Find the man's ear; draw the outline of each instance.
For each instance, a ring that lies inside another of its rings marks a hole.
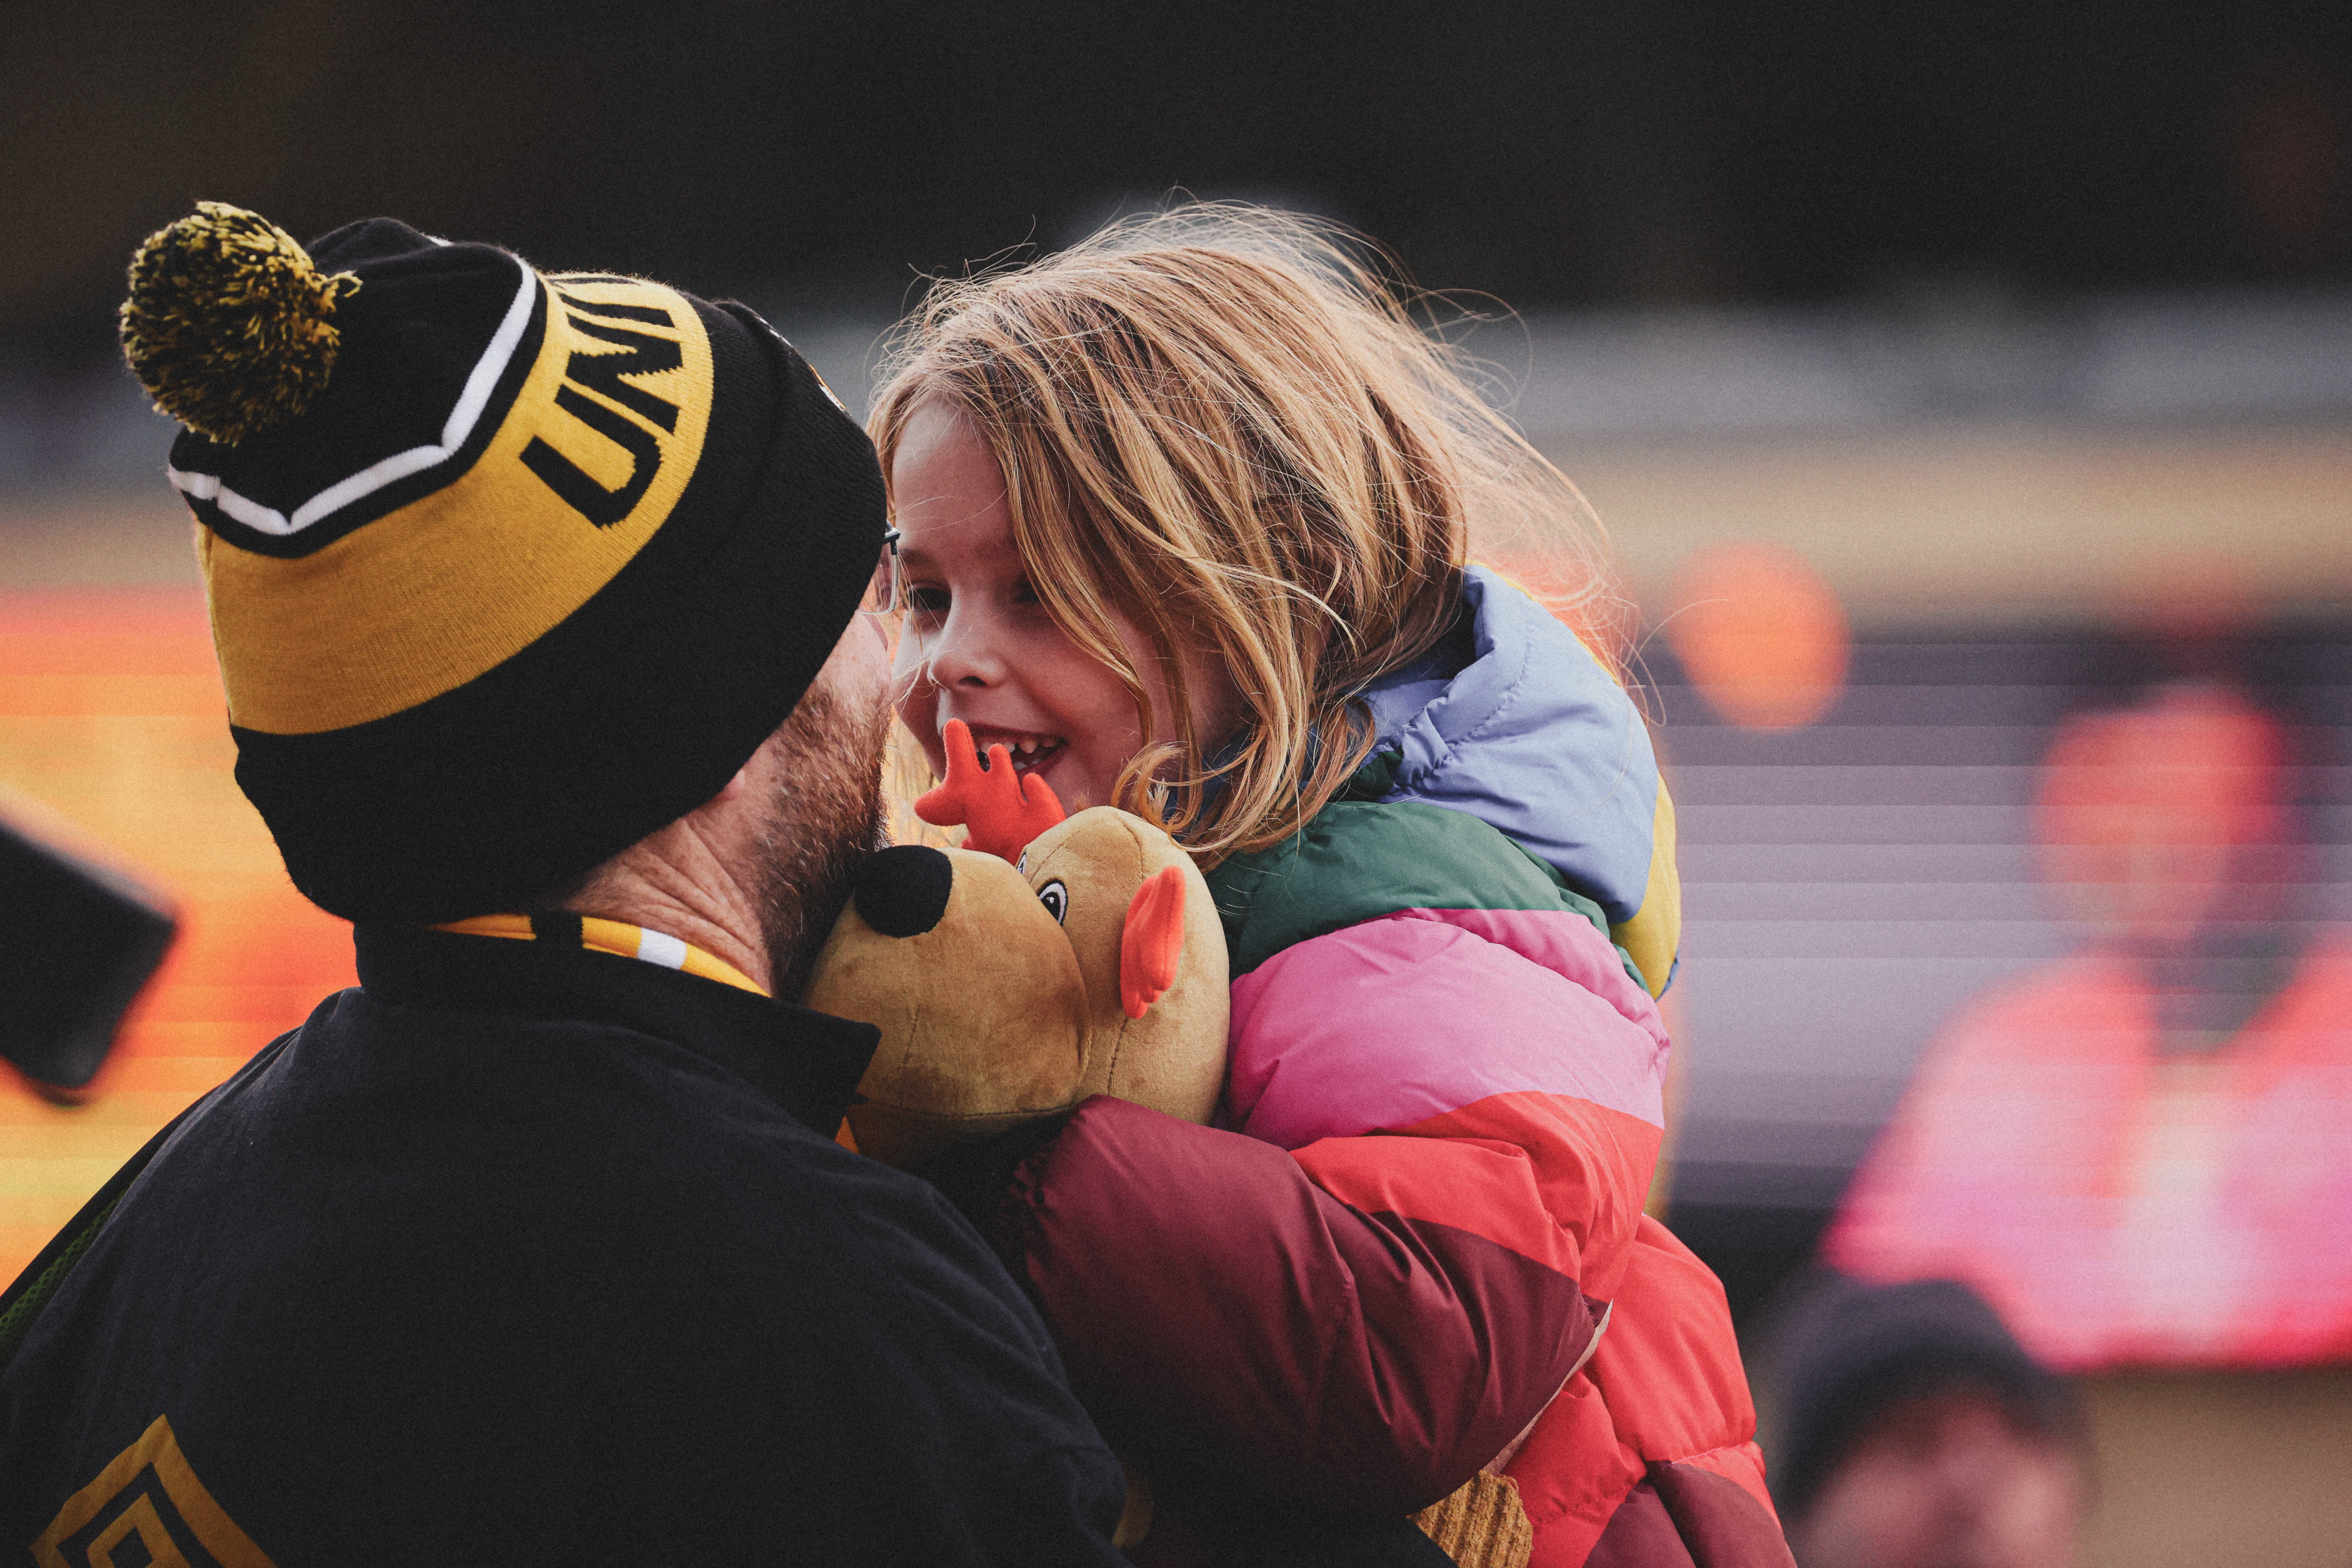
[[[1145,880],[1132,900],[1123,928],[1120,952],[1120,989],[1123,1010],[1129,1018],[1138,1018],[1172,985],[1178,974],[1184,942],[1185,885],[1181,868],[1169,865]]]

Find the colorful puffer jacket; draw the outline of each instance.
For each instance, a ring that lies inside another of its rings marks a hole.
[[[1623,690],[1559,621],[1496,575],[1474,567],[1450,644],[1370,694],[1381,747],[1345,793],[1280,846],[1225,862],[1212,874],[1235,973],[1224,1127],[1200,1127],[1108,1098],[1091,1100],[1015,1178],[1007,1240],[1060,1341],[1077,1391],[1117,1447],[1241,1491],[1370,1510],[1417,1510],[1493,1467],[1513,1479],[1535,1529],[1534,1565],[1788,1563],[1766,1489],[1749,1394],[1718,1281],[1643,1208],[1660,1150],[1667,1041],[1653,996],[1671,973],[1679,926],[1671,809],[1643,727]]]

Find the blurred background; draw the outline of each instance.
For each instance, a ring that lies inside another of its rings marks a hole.
[[[2086,1425],[2085,1563],[2335,1564],[2352,1557],[2352,8],[2306,0],[2205,4],[1652,0],[1354,4],[458,5],[282,3],[7,7],[0,240],[0,818],[131,877],[178,912],[179,935],[99,1078],[75,1102],[0,1087],[0,1280],[13,1274],[152,1130],[351,976],[348,931],[297,897],[236,787],[183,511],[160,479],[168,436],[115,358],[110,317],[131,247],[201,196],[257,207],[304,237],[379,212],[561,267],[639,270],[759,306],[859,409],[882,337],[933,276],[1074,240],[1108,217],[1188,193],[1320,213],[1374,236],[1423,286],[1464,290],[1496,398],[1585,490],[1609,528],[1681,817],[1687,940],[1670,1008],[1679,1047],[1667,1220],[1719,1270],[1759,1366],[1771,1365],[1775,1303],[1819,1260],[1862,1279],[1963,1279],[2040,1363],[2074,1377]],[[1483,545],[1540,579],[1543,540]]]

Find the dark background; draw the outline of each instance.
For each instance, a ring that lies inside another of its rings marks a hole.
[[[2116,0],[1827,0],[1767,6],[1725,0],[1124,4],[178,4],[0,5],[7,87],[0,96],[0,355],[24,369],[103,353],[123,262],[140,237],[207,196],[259,208],[306,237],[349,218],[388,211],[439,233],[504,242],[546,265],[640,268],[699,289],[887,317],[924,269],[950,269],[1026,240],[1053,245],[1174,188],[1305,206],[1354,224],[1388,244],[1423,283],[1487,289],[1517,308],[1807,300],[1959,289],[2026,296],[2153,288],[2341,282],[2352,275],[2352,5],[2313,0],[2132,5]]]

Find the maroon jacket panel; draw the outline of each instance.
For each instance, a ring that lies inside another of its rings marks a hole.
[[[1652,1464],[1648,1475],[1622,1503],[1585,1562],[1584,1568],[1795,1568],[1778,1521],[1738,1483],[1693,1464]]]
[[[1528,1427],[1560,1387],[1593,1338],[1593,1314],[1573,1279],[1454,1226],[1353,1209],[1318,1188],[1286,1152],[1257,1141],[1105,1097],[1087,1101],[1056,1140],[1024,1166],[1006,1201],[1017,1265],[1054,1330],[1076,1391],[1116,1446],[1146,1458],[1161,1453],[1256,1492],[1381,1513],[1412,1510],[1449,1494]]]

